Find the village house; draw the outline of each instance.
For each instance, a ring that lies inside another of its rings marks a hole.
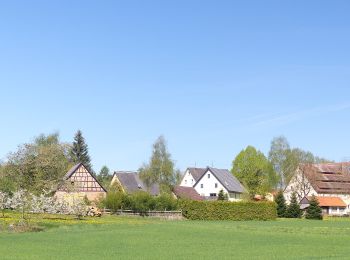
[[[62,182],[55,194],[56,198],[63,199],[67,201],[71,201],[75,197],[86,198],[91,201],[95,201],[102,197],[105,197],[107,192],[104,187],[100,184],[94,176],[82,163],[78,163],[69,170],[64,177]]]
[[[350,162],[346,162],[344,163],[333,163],[311,164],[303,164],[299,166],[295,174],[285,189],[284,194],[286,201],[289,203],[293,192],[296,192],[302,209],[308,208],[310,198],[313,194],[316,196],[322,209],[324,214],[335,215],[342,215],[350,213]]]
[[[237,179],[231,172],[226,169],[219,169],[211,167],[206,168],[189,168],[186,170],[180,185],[182,187],[188,187],[194,189],[191,191],[193,194],[193,190],[205,199],[211,200],[209,199],[216,200],[221,189],[226,194],[227,194],[230,201],[237,201],[241,200],[242,194],[245,190],[241,183]]]
[[[148,187],[140,178],[138,173],[137,172],[127,171],[118,171],[114,172],[113,177],[111,182],[111,186],[114,185],[121,187],[122,191],[130,194],[138,191],[142,191],[149,192],[151,195],[156,196],[160,194],[160,189],[158,184],[153,184]]]

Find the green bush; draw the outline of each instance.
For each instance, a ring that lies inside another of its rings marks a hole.
[[[101,201],[101,206],[105,208],[109,209],[113,212],[117,212],[117,210],[133,210],[134,212],[138,212],[145,215],[147,211],[157,210],[162,211],[167,210],[169,211],[178,209],[178,201],[169,194],[162,194],[156,197],[151,195],[146,192],[140,191],[129,195],[121,192],[108,192],[106,198]]]
[[[111,210],[113,212],[115,212],[120,209],[124,208],[124,205],[126,200],[126,196],[124,193],[118,192],[109,192],[106,197],[102,202],[103,207],[104,207]]]
[[[239,202],[217,201],[191,201],[187,200],[180,202],[180,207],[185,217],[191,220],[273,220],[277,218],[276,204],[273,202]]]
[[[172,196],[169,194],[164,193],[157,197],[155,197],[155,209],[161,211],[165,210],[170,211],[175,210],[178,208],[178,204],[176,199]]]
[[[132,193],[134,194],[130,195],[130,204],[131,208],[134,212],[138,212],[142,214],[145,214],[147,211],[156,209],[155,208],[155,200],[153,196],[146,192],[140,191],[141,192]]]

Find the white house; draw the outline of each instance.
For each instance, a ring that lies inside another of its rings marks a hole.
[[[344,163],[334,163],[312,164],[303,164],[299,166],[295,174],[285,189],[284,194],[287,202],[290,202],[291,196],[293,192],[296,192],[302,208],[307,208],[311,196],[314,195],[318,198],[319,203],[323,210],[323,213],[331,215],[341,215],[350,213],[350,162],[346,162]]]
[[[180,186],[187,187],[191,187],[201,196],[207,199],[216,199],[220,191],[223,190],[229,197],[229,201],[237,201],[241,199],[241,195],[245,190],[237,178],[233,176],[231,172],[226,169],[218,169],[210,167],[205,168],[188,168],[185,172],[184,176],[181,182]]]

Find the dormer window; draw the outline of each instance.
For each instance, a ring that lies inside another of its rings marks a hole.
[[[208,174],[208,180],[210,178],[210,174]]]

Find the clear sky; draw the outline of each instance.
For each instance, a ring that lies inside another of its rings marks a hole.
[[[39,134],[59,131],[62,141],[71,142],[77,129],[81,129],[88,143],[93,164],[98,171],[104,163],[113,170],[135,170],[150,157],[152,144],[159,135],[164,135],[177,166],[183,170],[189,166],[213,166],[228,168],[239,151],[251,144],[267,154],[273,136],[285,135],[293,147],[300,147],[321,156],[338,161],[350,158],[350,1],[202,1],[33,1],[13,1],[0,2],[0,158],[4,159],[8,152],[16,150],[17,145],[31,141]]]

